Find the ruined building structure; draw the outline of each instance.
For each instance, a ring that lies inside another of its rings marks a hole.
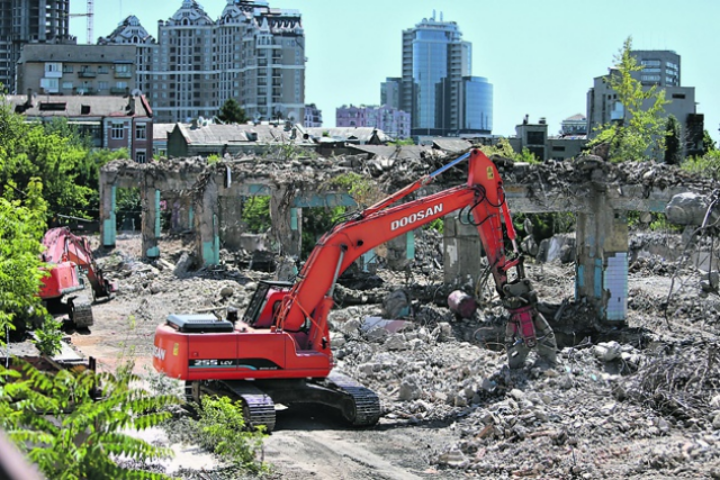
[[[493,89],[487,78],[472,76],[472,47],[470,42],[463,41],[461,32],[456,22],[444,22],[441,14],[439,21],[434,14],[432,18],[425,18],[413,28],[404,30],[402,40],[402,76],[398,78],[389,78],[380,86],[384,103],[391,107],[410,113],[412,124],[411,135],[415,137],[424,136],[456,136],[462,134],[489,134],[492,130],[492,109]]]
[[[183,0],[178,10],[167,21],[158,21],[158,33],[156,42],[134,17],[129,17],[111,34],[99,41],[106,44],[133,44],[138,46],[137,83],[151,102],[157,122],[185,122],[198,117],[212,118],[227,99],[234,98],[243,106],[248,117],[254,120],[289,119],[301,124],[304,119],[305,43],[300,11],[272,8],[263,0],[228,0],[219,18],[215,21],[196,0]]]
[[[0,0],[0,83],[13,94],[15,87],[16,65],[20,57],[23,46],[32,43],[75,43],[75,38],[69,35],[69,0]]]
[[[140,187],[143,215],[142,225],[143,255],[150,259],[159,257],[161,204],[171,205],[173,221],[180,229],[195,231],[195,256],[201,264],[208,266],[219,264],[221,247],[231,251],[240,247],[246,229],[241,220],[242,202],[254,196],[269,196],[272,252],[297,259],[301,251],[303,208],[351,206],[355,203],[348,193],[331,186],[333,178],[351,171],[375,171],[375,179],[387,193],[394,192],[444,164],[449,154],[427,154],[422,157],[412,155],[413,145],[409,156],[396,152],[390,156],[370,158],[366,155],[354,155],[337,158],[301,158],[291,161],[246,155],[209,165],[200,158],[188,158],[142,165],[129,161],[114,161],[102,168],[100,181],[102,246],[114,247],[116,237],[115,204],[119,188]],[[628,229],[626,212],[663,212],[674,195],[690,191],[711,191],[718,186],[698,179],[674,167],[646,162],[614,165],[594,156],[586,156],[575,162],[552,162],[538,165],[498,163],[499,171],[505,182],[505,199],[513,213],[573,212],[577,219],[575,259],[576,269],[576,298],[586,298],[605,322],[625,321],[628,305]],[[476,285],[485,268],[481,260],[481,244],[476,228],[460,219],[457,212],[444,217],[443,265],[446,282]],[[386,243],[388,268],[402,271],[414,257],[414,237],[412,232]],[[456,170],[440,183],[432,183],[418,192],[420,197],[466,182],[466,174]]]

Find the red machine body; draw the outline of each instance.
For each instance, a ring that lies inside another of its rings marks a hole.
[[[58,227],[47,230],[42,242],[45,248],[42,258],[47,265],[48,276],[43,277],[39,295],[43,300],[56,306],[62,304],[69,308],[72,321],[78,326],[84,327],[92,325],[93,321],[89,305],[93,298],[107,297],[117,289],[115,285],[104,278],[101,270],[97,265],[92,254],[92,250],[86,237],[74,235],[68,227]],[[87,289],[87,294],[80,293]]]
[[[156,369],[170,377],[188,381],[325,378],[333,368],[333,356],[330,347],[327,316],[333,305],[333,292],[338,276],[362,254],[389,240],[463,208],[468,208],[479,233],[499,293],[511,315],[511,332],[530,348],[537,340],[533,322],[538,314],[533,303],[536,299],[525,276],[515,239],[515,233],[505,198],[502,181],[494,163],[479,150],[473,150],[449,165],[419,180],[336,226],[319,240],[294,284],[261,283],[242,320],[224,322],[220,332],[214,317],[172,316],[156,329],[153,365]],[[467,184],[395,206],[391,205],[431,182],[437,174],[465,159],[469,160]],[[505,252],[505,239],[512,242],[515,258],[508,261]],[[512,281],[508,281],[508,270],[517,269]]]

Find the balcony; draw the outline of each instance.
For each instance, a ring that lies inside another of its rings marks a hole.
[[[95,78],[98,74],[94,71],[90,70],[83,70],[78,73],[79,78]]]
[[[117,78],[132,78],[133,75],[132,72],[119,71],[115,71],[114,73],[114,77]]]
[[[113,87],[111,87],[110,90],[110,94],[113,95],[123,95],[127,92],[127,88]]]

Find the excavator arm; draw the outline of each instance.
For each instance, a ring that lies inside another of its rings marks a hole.
[[[474,149],[442,168],[368,208],[349,220],[337,225],[320,239],[304,266],[295,284],[285,297],[278,311],[274,324],[279,331],[298,332],[310,322],[318,325],[326,325],[324,317],[331,308],[333,289],[339,275],[361,255],[383,243],[460,209],[468,208],[479,234],[498,292],[511,316],[506,337],[510,354],[520,349],[516,365],[528,354],[524,349],[536,347],[539,329],[544,347],[540,353],[554,362],[555,339],[552,331],[535,307],[538,298],[525,275],[521,255],[517,249],[515,232],[505,198],[502,180],[494,163],[478,149]],[[398,205],[391,206],[432,181],[437,175],[464,160],[469,160],[467,184]],[[321,329],[315,328],[315,338],[311,340],[315,349],[322,349],[327,339],[321,338]],[[510,260],[506,257],[505,246],[506,237],[512,245],[514,258]],[[508,281],[508,271],[517,269],[513,281]]]
[[[43,239],[45,250],[43,256],[46,263],[59,265],[68,262],[72,262],[86,275],[96,297],[106,297],[116,290],[115,286],[104,278],[102,271],[98,266],[93,257],[91,248],[87,238],[79,236],[73,234],[68,227],[59,227],[48,230]]]

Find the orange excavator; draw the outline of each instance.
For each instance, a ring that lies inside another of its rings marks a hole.
[[[474,149],[450,163],[336,225],[319,240],[295,282],[261,282],[241,320],[233,310],[221,321],[210,315],[171,315],[156,330],[153,352],[154,368],[170,377],[186,381],[187,398],[198,402],[202,393],[221,393],[241,398],[247,423],[252,426],[264,425],[269,432],[275,425],[275,404],[316,403],[339,409],[351,424],[359,426],[374,425],[381,414],[378,395],[353,380],[334,371],[327,316],[333,305],[333,293],[339,275],[364,253],[391,239],[464,208],[478,231],[499,295],[510,316],[505,338],[511,367],[522,363],[530,349],[535,348],[542,357],[555,363],[556,345],[554,333],[536,307],[537,296],[525,274],[501,179],[494,163],[480,150]],[[466,184],[393,206],[408,195],[432,182],[438,175],[466,159],[468,163],[468,179]],[[511,259],[505,253],[505,240],[512,246]]]
[[[47,265],[48,276],[43,277],[39,294],[51,312],[69,313],[71,322],[78,328],[90,327],[94,323],[91,306],[95,298],[108,297],[117,289],[115,285],[104,278],[103,273],[94,260],[92,250],[86,237],[74,235],[67,226],[48,229],[42,240],[45,250],[42,255],[42,259]]]

